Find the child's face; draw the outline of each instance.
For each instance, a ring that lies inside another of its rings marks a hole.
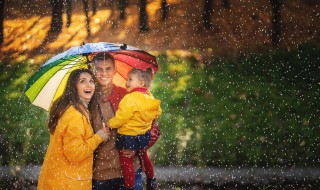
[[[132,74],[128,75],[128,77],[125,85],[126,85],[127,92],[131,92],[133,89],[141,87],[144,87],[144,82],[140,79],[134,74]]]

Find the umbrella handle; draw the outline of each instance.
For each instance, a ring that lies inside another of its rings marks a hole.
[[[88,58],[89,53],[85,53],[87,54],[83,54],[86,56],[86,60],[88,67],[89,70],[91,70],[91,67],[89,57]],[[86,43],[84,42],[82,42],[83,47]]]

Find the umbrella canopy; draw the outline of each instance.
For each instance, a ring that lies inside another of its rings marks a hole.
[[[153,69],[156,73],[158,69],[158,65],[156,61],[156,57],[140,49],[124,44],[118,44],[102,42],[97,43],[90,43],[80,46],[73,47],[68,50],[53,57],[46,62],[28,81],[25,92],[31,103],[48,111],[51,105],[57,98],[61,96],[64,90],[71,71],[80,68],[88,68],[88,65],[94,55],[100,52],[107,52],[114,56],[117,70],[117,73],[114,78],[113,83],[119,86],[124,86],[127,74],[133,68],[145,69],[149,67]]]

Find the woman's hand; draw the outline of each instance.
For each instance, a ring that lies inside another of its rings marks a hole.
[[[111,134],[110,129],[110,128],[105,127],[101,129],[96,133],[102,138],[103,141],[107,141],[110,137]]]
[[[136,154],[136,150],[127,149],[123,149],[125,150],[122,150],[124,156],[128,157],[132,157]]]

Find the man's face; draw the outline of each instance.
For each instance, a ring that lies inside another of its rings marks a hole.
[[[116,73],[116,69],[113,65],[111,60],[109,59],[105,60],[101,60],[94,63],[94,73],[96,77],[96,80],[100,86],[101,87],[106,87],[112,84],[113,77],[114,77]]]

